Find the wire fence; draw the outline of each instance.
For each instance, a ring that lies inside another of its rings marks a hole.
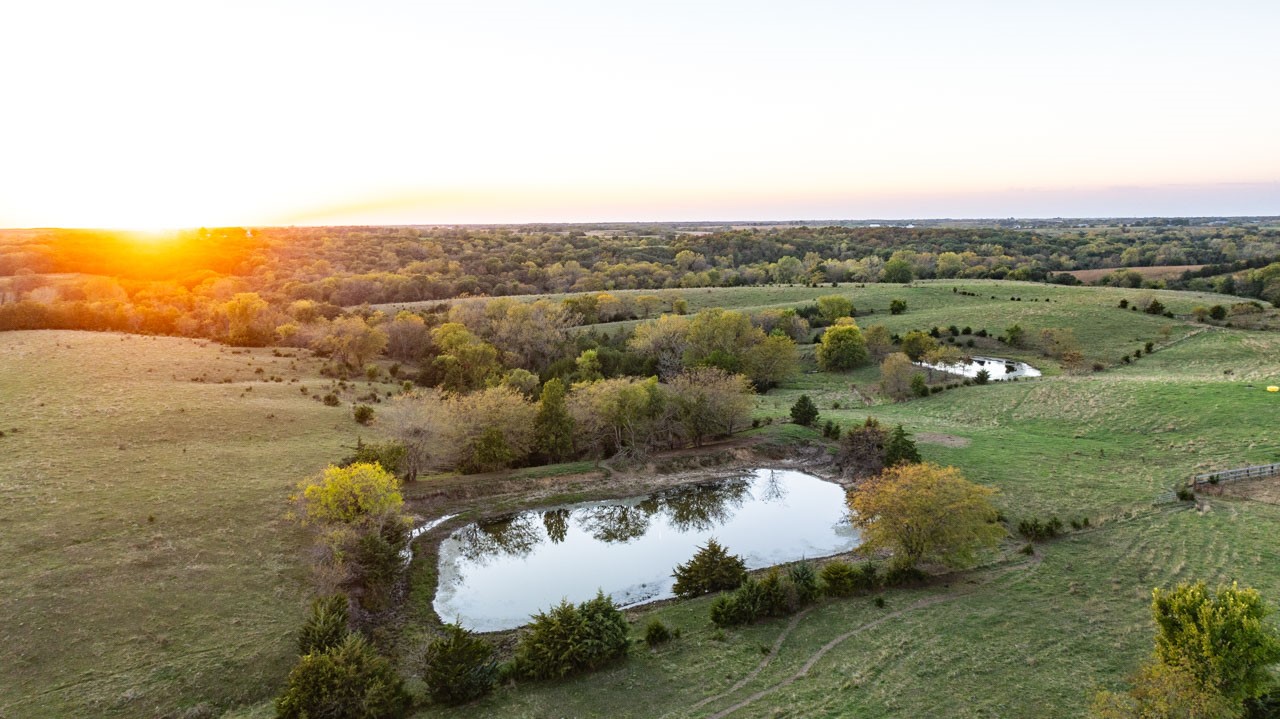
[[[1193,479],[1193,485],[1198,486],[1205,484],[1216,484],[1245,479],[1262,478],[1276,476],[1280,476],[1280,463],[1271,463],[1273,464],[1259,465],[1195,475]]]

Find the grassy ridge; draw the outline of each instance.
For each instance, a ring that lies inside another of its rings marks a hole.
[[[299,530],[282,520],[285,498],[295,482],[340,455],[355,433],[349,409],[327,407],[301,394],[298,384],[322,387],[312,360],[276,358],[267,350],[237,352],[192,340],[71,332],[0,333],[0,476],[0,617],[0,716],[144,716],[206,701],[225,706],[270,697],[293,660],[293,635],[305,610],[306,579]],[[299,383],[264,381],[272,375],[302,378]]]

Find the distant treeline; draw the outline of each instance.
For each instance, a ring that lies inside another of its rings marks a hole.
[[[233,323],[224,309],[239,294],[252,294],[283,314],[292,303],[305,300],[330,319],[346,307],[377,303],[433,301],[459,297],[778,284],[825,284],[835,282],[902,282],[928,278],[1003,279],[1068,282],[1062,272],[1081,269],[1189,264],[1210,264],[1215,272],[1168,282],[1168,286],[1225,291],[1276,301],[1265,266],[1280,253],[1280,230],[1250,225],[1170,226],[1051,229],[907,227],[782,227],[681,233],[659,226],[620,229],[541,231],[524,228],[323,227],[199,229],[162,237],[134,233],[46,229],[0,231],[0,328],[73,327],[226,338]],[[1133,277],[1118,275],[1107,282],[1132,285]]]

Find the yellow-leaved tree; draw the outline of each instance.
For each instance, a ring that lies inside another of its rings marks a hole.
[[[893,466],[861,485],[850,496],[849,505],[853,512],[853,522],[862,531],[862,552],[891,551],[893,566],[910,569],[922,561],[938,562],[951,567],[962,567],[971,564],[980,550],[994,546],[1007,534],[997,520],[997,511],[989,500],[996,490],[970,482],[955,467],[943,467],[930,463]]]
[[[368,519],[398,514],[403,502],[397,478],[376,463],[357,463],[346,467],[329,466],[319,479],[306,482],[301,488],[306,522],[356,524]]]

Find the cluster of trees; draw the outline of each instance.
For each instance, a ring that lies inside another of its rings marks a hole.
[[[470,472],[485,471],[532,463],[562,461],[581,456],[643,455],[656,448],[701,444],[706,438],[730,434],[747,425],[753,402],[751,388],[746,377],[714,367],[692,367],[661,383],[657,377],[622,377],[579,381],[568,388],[560,378],[553,378],[543,385],[537,402],[511,386],[499,385],[464,393],[443,392],[437,389],[419,390],[397,396],[378,418],[405,449],[402,471],[411,480],[424,470],[457,469]]]

